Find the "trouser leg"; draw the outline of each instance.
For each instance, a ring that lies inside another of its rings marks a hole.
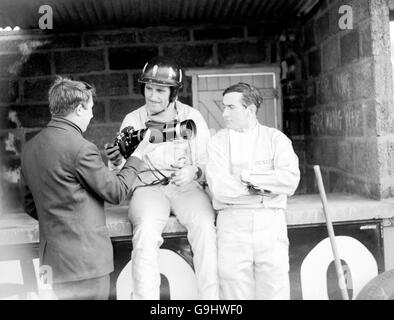
[[[218,253],[218,265],[220,285],[220,298],[228,300],[235,300],[254,299],[255,289],[255,285],[253,273],[253,258],[252,235],[252,225],[253,221],[252,216],[247,214],[239,215],[227,212],[222,212],[218,214],[217,225]]]
[[[53,289],[55,294],[58,299],[63,300],[107,300],[109,296],[110,288],[110,275],[105,275],[105,276],[82,280],[69,282],[59,283],[53,283]]]
[[[262,212],[259,212],[255,219],[255,237],[254,241],[255,251],[255,267],[256,289],[256,299],[267,300],[288,300],[290,296],[289,271],[289,255],[288,253],[289,245],[287,233],[287,228],[284,211],[276,209],[266,209]]]
[[[131,258],[132,262],[133,298],[134,300],[145,299],[156,300],[160,298],[160,288],[159,253],[159,248],[163,242],[162,233],[168,220],[170,209],[169,201],[158,187],[144,187],[136,190],[131,200],[129,208],[129,217],[133,226],[133,249]]]
[[[215,214],[208,196],[203,190],[196,186],[184,189],[178,193],[171,199],[171,203],[174,213],[182,224],[187,228],[188,234],[188,240],[191,246],[193,254],[193,262],[197,280],[198,287],[201,299],[214,300],[219,299],[219,288],[217,264],[217,246],[215,222]]]

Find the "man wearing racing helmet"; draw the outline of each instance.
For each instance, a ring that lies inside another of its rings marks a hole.
[[[158,123],[167,123],[176,121],[193,120],[196,125],[196,133],[194,138],[189,140],[178,140],[162,142],[160,146],[144,157],[145,165],[138,175],[139,180],[136,184],[129,208],[129,218],[133,226],[133,249],[132,253],[133,299],[160,299],[160,277],[158,261],[159,248],[163,242],[162,233],[171,211],[187,229],[189,242],[193,252],[193,261],[200,297],[204,299],[218,299],[217,253],[216,244],[215,214],[208,196],[199,183],[204,177],[206,157],[206,147],[211,135],[206,123],[199,111],[177,100],[178,91],[182,85],[182,70],[169,58],[157,57],[145,65],[138,81],[145,99],[145,105],[126,115],[119,130],[131,125],[136,131],[149,126],[149,122]],[[121,168],[125,161],[117,146],[109,145],[105,150],[107,156],[110,161],[109,166],[114,169]]]

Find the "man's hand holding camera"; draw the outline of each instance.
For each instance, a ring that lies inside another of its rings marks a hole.
[[[104,148],[105,154],[108,159],[114,166],[118,166],[122,163],[123,157],[120,153],[118,145],[116,145],[112,143],[106,143],[104,146]]]
[[[131,155],[132,156],[136,157],[142,160],[145,155],[150,152],[154,150],[158,147],[158,144],[153,144],[149,142],[150,137],[151,133],[150,129],[148,129],[145,134],[143,140],[139,143],[137,147]],[[113,165],[117,166],[121,164],[123,160],[123,157],[120,152],[119,147],[118,145],[110,144],[105,144],[104,149],[105,147],[105,153],[107,157]]]

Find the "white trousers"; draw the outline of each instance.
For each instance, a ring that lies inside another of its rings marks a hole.
[[[215,214],[208,196],[197,183],[193,182],[183,187],[178,187],[173,184],[138,188],[134,193],[130,202],[129,211],[129,218],[132,223],[133,229],[132,273],[134,286],[133,299],[145,299],[156,300],[160,298],[160,277],[158,261],[159,249],[163,242],[162,233],[166,225],[171,210],[187,230],[187,237],[193,253],[193,263],[196,275],[198,288],[201,299],[210,299],[215,300],[219,298],[219,286],[217,266],[217,256],[215,218]]]
[[[253,299],[266,300],[286,300],[290,299],[288,240],[284,209],[227,209],[219,212],[217,220],[218,255],[218,264],[220,284],[220,298],[235,300]]]

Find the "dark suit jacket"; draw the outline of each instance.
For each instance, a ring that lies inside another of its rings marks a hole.
[[[82,133],[79,127],[66,119],[54,117],[45,128],[25,145],[22,154],[22,177],[25,187],[25,209],[28,214],[39,220],[40,249],[40,264],[51,265],[55,282],[73,281],[103,276],[113,271],[113,250],[106,224],[104,209],[104,200],[113,204],[118,204],[128,196],[136,176],[134,171],[139,169],[142,163],[138,158],[130,157],[123,168],[119,173],[114,173],[106,167],[96,146],[82,137]]]

